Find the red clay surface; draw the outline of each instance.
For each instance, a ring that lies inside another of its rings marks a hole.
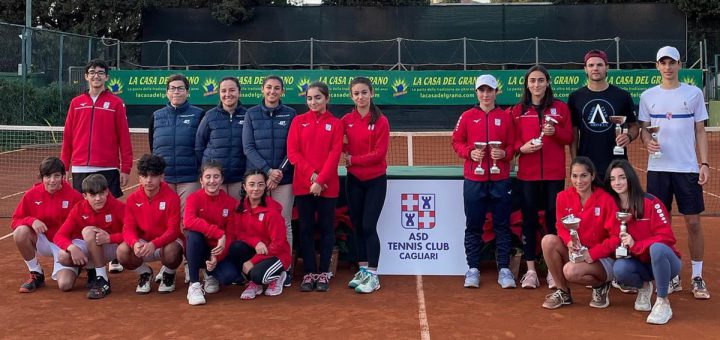
[[[110,275],[113,293],[104,300],[90,301],[85,298],[84,275],[77,281],[74,291],[62,294],[51,279],[46,287],[30,294],[17,294],[17,289],[28,272],[11,239],[0,240],[0,273],[0,338],[157,338],[238,337],[247,338],[276,337],[306,339],[420,339],[421,334],[415,276],[383,276],[381,290],[369,295],[359,295],[344,286],[353,273],[343,263],[329,293],[300,293],[298,279],[279,297],[260,296],[254,301],[240,300],[241,287],[224,287],[219,294],[207,296],[208,305],[190,307],[186,300],[187,285],[180,280],[176,292],[165,295],[154,293],[144,296],[135,295],[136,275],[132,272]],[[702,218],[706,243],[704,275],[713,298],[707,301],[696,301],[689,291],[690,270],[685,229],[680,217],[673,219],[683,259],[684,291],[670,295],[675,317],[665,326],[654,326],[644,323],[647,313],[633,311],[634,295],[627,295],[613,289],[610,294],[611,304],[606,310],[589,308],[590,290],[579,286],[572,286],[575,304],[552,311],[540,307],[548,288],[503,290],[496,284],[496,274],[490,262],[482,270],[481,289],[464,289],[461,277],[423,276],[425,305],[430,339],[548,339],[668,338],[715,339],[719,338],[720,290],[720,218]],[[49,261],[45,258],[41,262],[47,274],[52,270]],[[0,223],[7,225],[9,221],[3,218]]]

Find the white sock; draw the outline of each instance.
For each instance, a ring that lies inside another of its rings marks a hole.
[[[152,273],[152,269],[146,264],[144,263],[136,269],[134,271],[140,275],[146,273]]]
[[[96,272],[96,276],[101,277],[102,277],[107,281],[108,279],[107,270],[105,266],[100,267],[96,268],[95,267]]]
[[[39,273],[43,273],[43,271],[39,264],[38,259],[39,258],[35,257],[34,258],[28,261],[25,261],[26,264],[30,272],[31,271],[37,272]]]
[[[176,269],[171,269],[167,267],[165,267],[165,273],[172,275],[176,273]]]
[[[377,269],[367,269],[367,272],[373,275],[377,275]]]
[[[701,277],[702,277],[702,271],[703,261],[691,261],[692,269],[692,277],[690,278]]]

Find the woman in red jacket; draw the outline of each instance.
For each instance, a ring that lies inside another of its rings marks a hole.
[[[615,216],[617,208],[612,197],[599,186],[593,163],[586,157],[575,158],[571,165],[571,186],[557,195],[557,227],[558,235],[545,235],[542,240],[542,252],[549,271],[553,276],[556,286],[555,291],[547,296],[543,304],[544,308],[553,309],[573,303],[568,283],[572,282],[593,287],[591,307],[604,308],[609,305],[608,293],[613,273],[613,261],[610,257],[620,243]],[[573,237],[571,231],[564,225],[572,220],[578,221],[577,237]]]
[[[635,311],[651,311],[646,321],[652,324],[665,324],[673,317],[668,297],[670,279],[679,274],[681,267],[680,253],[675,246],[676,239],[671,228],[670,216],[662,202],[654,196],[644,193],[637,175],[628,161],[619,159],[610,163],[605,184],[620,210],[631,214],[631,218],[627,223],[627,231],[620,234],[621,243],[632,257],[619,259],[614,264],[614,275],[618,283],[639,289],[635,304]],[[653,289],[653,278],[657,286],[657,299],[651,309],[651,300]]]
[[[282,294],[287,269],[291,266],[291,253],[290,246],[287,240],[287,232],[284,219],[281,213],[283,207],[267,195],[267,186],[268,176],[261,170],[248,170],[244,176],[241,204],[240,202],[226,232],[230,245],[225,258],[213,273],[217,272],[224,282],[233,277],[232,273],[242,273],[249,281],[241,296],[245,300],[253,299],[263,292],[263,285],[268,285],[264,295],[275,296]],[[214,257],[209,264],[212,269],[215,263]],[[224,258],[222,253],[217,259]]]
[[[535,265],[537,234],[540,229],[539,220],[539,211],[544,209],[547,234],[555,234],[555,203],[557,194],[563,190],[566,175],[565,147],[572,142],[572,129],[570,112],[566,104],[554,98],[550,83],[550,77],[546,69],[540,65],[535,65],[528,70],[524,77],[525,87],[521,101],[511,109],[516,131],[515,148],[519,152],[517,177],[520,185],[521,200],[523,248],[528,270],[521,280],[521,288],[535,288],[540,287]],[[552,276],[548,275],[548,286],[554,288]]]
[[[342,119],[347,140],[344,149],[343,157],[347,166],[346,193],[350,215],[355,231],[356,246],[360,269],[348,285],[358,293],[371,293],[381,287],[377,273],[380,251],[380,243],[377,231],[377,223],[384,204],[387,187],[386,171],[387,167],[386,157],[389,143],[389,124],[387,119],[373,102],[374,93],[371,81],[364,77],[355,77],[350,84],[350,94],[355,106],[352,112],[345,115]]]
[[[292,122],[289,130],[287,152],[288,158],[294,166],[293,190],[300,220],[301,248],[305,274],[300,289],[305,292],[316,290],[323,292],[329,290],[330,268],[330,259],[335,242],[334,225],[333,221],[339,190],[338,165],[342,150],[343,127],[341,122],[328,111],[327,106],[330,99],[327,85],[321,82],[314,82],[307,87],[306,99],[309,111],[296,117]],[[320,265],[316,267],[314,239],[316,225],[320,230]]]
[[[217,278],[210,274],[205,277],[204,290],[199,281],[199,269],[206,266],[205,261],[210,260],[212,256],[218,256],[223,252],[227,243],[226,229],[232,213],[239,202],[223,190],[223,182],[222,163],[215,161],[208,161],[201,166],[200,184],[202,188],[190,194],[187,200],[183,220],[184,225],[187,232],[187,253],[189,284],[187,298],[190,305],[198,305],[205,304],[204,293],[213,294],[219,291],[220,285]]]

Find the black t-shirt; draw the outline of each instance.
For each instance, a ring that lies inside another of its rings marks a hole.
[[[578,143],[578,156],[585,156],[591,159],[596,167],[600,180],[604,179],[604,174],[612,159],[619,158],[627,159],[627,150],[623,156],[613,155],[613,149],[615,145],[615,124],[610,122],[609,115],[627,116],[626,122],[622,127],[627,127],[628,123],[636,123],[637,119],[632,99],[629,93],[613,85],[609,85],[606,90],[599,92],[590,91],[586,86],[571,93],[568,100],[568,104],[571,114],[573,127],[578,129],[580,137]]]

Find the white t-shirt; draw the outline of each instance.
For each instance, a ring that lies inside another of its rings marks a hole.
[[[638,120],[644,122],[649,122],[651,126],[659,126],[658,140],[662,154],[660,158],[649,157],[648,164],[648,170],[653,171],[688,173],[699,173],[698,161],[696,154],[695,123],[703,121],[708,119],[708,113],[705,105],[702,91],[696,87],[682,83],[678,88],[667,90],[658,85],[643,92],[640,97]]]

